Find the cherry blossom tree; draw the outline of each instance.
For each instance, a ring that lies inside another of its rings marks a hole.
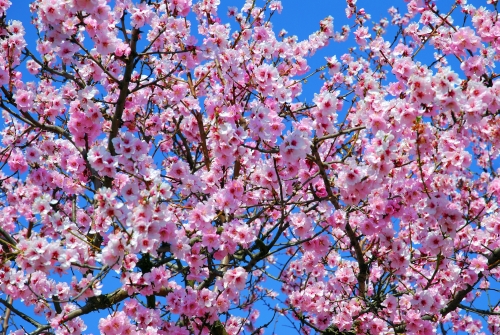
[[[0,0],[0,105],[3,121],[0,152],[0,300],[3,334],[82,334],[88,329],[89,315],[100,313],[96,323],[101,334],[257,334],[279,332],[275,327],[277,321],[302,334],[499,334],[500,194],[500,79],[495,67],[500,55],[500,23],[496,0],[485,1],[482,7],[457,0],[450,7],[440,8],[437,1],[417,0],[402,2],[378,22],[352,0],[347,1],[345,12],[351,24],[334,28],[332,16],[319,22],[319,29],[304,40],[273,30],[272,17],[282,12],[281,2],[248,0],[226,10],[217,0],[34,0],[29,7],[38,40],[33,49],[25,41],[25,22],[9,20],[10,0]],[[329,56],[318,70],[310,67],[310,59],[318,49],[350,39],[357,43],[350,53]],[[304,104],[301,93],[311,75],[322,79],[322,88]]]

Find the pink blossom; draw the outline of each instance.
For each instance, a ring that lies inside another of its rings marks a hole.
[[[26,111],[30,109],[33,105],[33,97],[31,93],[31,92],[24,90],[20,90],[16,93],[15,100],[17,105],[20,110]]]
[[[28,168],[28,165],[24,156],[22,152],[17,148],[15,148],[11,153],[9,158],[8,161],[9,168],[13,171],[18,171],[22,173],[26,172]]]
[[[480,40],[475,34],[473,30],[469,27],[463,27],[459,28],[457,32],[453,34],[453,47],[455,48],[455,52],[460,55],[464,54],[465,50],[470,50],[474,53],[480,45]]]
[[[234,269],[228,270],[225,274],[223,279],[224,283],[224,287],[227,288],[233,287],[237,290],[241,290],[245,287],[247,275],[247,273],[243,268],[239,267]]]

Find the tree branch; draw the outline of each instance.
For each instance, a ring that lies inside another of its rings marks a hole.
[[[35,326],[40,328],[42,325],[40,323],[33,319],[29,316],[15,308],[11,303],[11,302],[5,300],[1,298],[0,299],[0,303],[2,304],[11,311],[13,312],[21,318]]]
[[[111,129],[108,141],[108,149],[112,156],[116,155],[116,152],[112,140],[117,137],[119,128],[120,128],[122,121],[122,117],[125,107],[126,99],[129,93],[129,89],[128,87],[130,83],[135,64],[135,59],[137,56],[136,47],[139,36],[139,29],[134,28],[132,31],[130,45],[131,51],[125,67],[125,70],[123,78],[120,82],[120,93],[116,105],[114,116],[113,114]]]
[[[478,309],[471,307],[466,306],[462,304],[459,304],[458,307],[467,311],[475,313],[481,315],[500,315],[500,312],[493,312],[491,311]]]
[[[346,221],[346,233],[354,250],[358,264],[359,268],[359,272],[357,275],[358,284],[359,288],[359,295],[364,298],[366,291],[366,282],[368,275],[369,270],[363,256],[363,252],[357,238],[356,234],[350,225],[347,216]],[[331,189],[330,183],[328,179],[328,176],[325,170],[324,165],[318,152],[317,144],[315,142],[311,147],[314,159],[318,167],[324,183],[327,192],[330,200],[334,206],[336,210],[340,210],[341,208],[338,202]]]
[[[465,298],[467,294],[473,290],[475,285],[484,277],[484,273],[482,272],[478,274],[478,279],[474,285],[469,285],[464,289],[456,293],[454,297],[447,305],[447,306],[440,311],[441,315],[445,316],[452,311],[456,309],[460,305],[461,301]],[[500,248],[496,248],[488,258],[488,271],[494,268],[500,264]]]
[[[6,307],[4,316],[3,317],[3,323],[1,333],[1,335],[6,335],[9,323],[10,316],[11,310],[9,307]],[[12,304],[12,298],[10,295],[7,300],[8,304]]]
[[[63,323],[69,321],[86,314],[96,311],[109,308],[134,295],[135,294],[129,294],[125,289],[119,289],[110,293],[89,298],[84,306],[72,311],[66,315],[64,317],[61,321]],[[37,326],[37,329],[29,335],[37,335],[46,330],[51,328],[50,324],[42,325],[34,320],[26,316],[25,320]],[[161,288],[159,292],[154,294],[157,296],[165,296],[171,291],[166,288]],[[10,307],[16,314],[20,315],[15,310]],[[3,299],[0,299],[0,302],[5,304]],[[27,319],[33,320],[31,322]]]

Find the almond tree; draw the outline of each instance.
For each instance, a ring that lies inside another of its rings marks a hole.
[[[274,30],[271,18],[283,10],[280,1],[247,0],[241,8],[219,9],[219,0],[35,0],[26,11],[32,22],[9,21],[10,0],[0,0],[0,107],[3,119],[0,153],[0,287],[4,334],[84,334],[90,315],[101,312],[98,327],[101,334],[257,334],[279,332],[276,321],[301,334],[472,334],[499,333],[500,225],[498,159],[500,147],[500,82],[495,66],[500,54],[500,23],[495,0],[480,8],[458,0],[448,8],[438,8],[437,2],[417,0],[399,3],[401,11],[390,7],[387,18],[377,22],[352,0],[348,0],[345,11],[351,25],[334,29],[332,16],[324,19],[306,41]],[[350,53],[329,56],[321,68],[311,70],[308,60],[318,49],[350,39],[357,43]],[[301,102],[302,87],[312,75],[324,80],[311,105]],[[33,23],[38,33],[36,49],[26,45],[24,26]]]

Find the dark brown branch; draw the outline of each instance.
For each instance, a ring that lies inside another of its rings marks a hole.
[[[366,291],[366,282],[368,275],[369,270],[363,256],[363,252],[357,238],[356,234],[350,225],[346,217],[346,233],[354,250],[358,264],[359,268],[359,272],[357,276],[358,283],[359,289],[359,295],[364,298]],[[334,206],[336,210],[340,210],[341,208],[336,197],[334,195],[331,189],[330,183],[322,161],[317,149],[316,143],[311,146],[313,156],[318,167],[324,183],[327,192],[329,196],[329,199]]]
[[[11,311],[17,315],[21,318],[35,326],[40,328],[42,325],[40,323],[33,319],[29,316],[15,308],[11,303],[11,302],[5,300],[1,298],[0,299],[0,303],[2,304]]]
[[[197,112],[195,113],[200,134],[201,144],[202,150],[204,157],[204,161],[208,171],[210,170],[210,167],[211,163],[208,149],[206,141],[206,134],[204,128],[203,120],[203,116],[201,113]]]
[[[112,140],[117,137],[120,126],[121,126],[123,113],[125,108],[126,99],[129,93],[129,86],[134,68],[135,63],[135,59],[137,56],[136,50],[136,46],[139,36],[139,30],[135,28],[132,31],[130,45],[131,51],[128,59],[126,63],[125,70],[123,78],[120,82],[120,93],[116,105],[115,113],[114,113],[111,126],[111,129],[108,142],[108,149],[112,156],[117,155]]]
[[[500,315],[500,312],[494,312],[487,310],[483,310],[467,306],[463,305],[464,304],[459,304],[458,307],[464,310],[475,313],[481,315]]]
[[[468,284],[466,288],[456,293],[454,297],[440,312],[442,316],[445,316],[452,311],[459,307],[460,303],[466,296],[469,293],[473,290],[475,285],[484,277],[484,273],[482,272],[478,274],[478,279],[474,285],[470,285]],[[500,264],[500,248],[494,250],[488,258],[488,271],[496,267]]]
[[[368,277],[368,273],[369,271],[368,266],[364,260],[363,253],[361,247],[358,242],[357,236],[356,234],[350,225],[347,218],[346,227],[346,233],[349,238],[351,245],[354,249],[359,268],[359,272],[357,276],[358,283],[359,287],[359,293],[361,297],[365,298],[366,288],[366,281]]]
[[[119,289],[115,291],[107,294],[89,298],[84,306],[69,313],[63,318],[61,322],[66,322],[74,319],[81,316],[100,310],[109,308],[132,296],[125,289]],[[42,325],[27,316],[24,317],[20,315],[22,317],[27,321],[37,326],[37,329],[29,335],[37,335],[52,327],[49,325]],[[157,296],[165,296],[169,293],[169,289],[163,288],[157,293],[154,294]],[[0,302],[5,305],[3,299],[0,299]],[[10,308],[17,314],[16,310],[9,307]],[[31,319],[32,321],[27,320]]]
[[[366,128],[365,126],[359,126],[357,127],[350,128],[348,129],[342,130],[334,134],[325,135],[325,136],[318,138],[316,138],[312,141],[315,143],[319,144],[324,141],[328,139],[339,137],[339,136],[348,134],[352,132],[362,130]]]
[[[208,171],[210,171],[211,162],[210,160],[209,153],[206,141],[206,135],[203,122],[203,114],[199,112],[192,111],[196,118],[200,135],[201,146],[204,158],[205,165]],[[187,74],[189,89],[190,87],[190,92],[193,98],[197,98],[196,91],[193,82],[192,77],[190,71]]]
[[[16,247],[17,243],[11,236],[11,235],[2,228],[0,226],[0,234],[5,238],[8,243]]]

